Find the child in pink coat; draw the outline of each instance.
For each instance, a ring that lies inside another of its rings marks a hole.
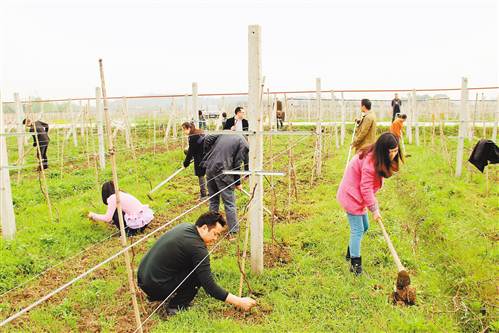
[[[125,192],[120,191],[120,200],[123,216],[124,225],[128,236],[132,236],[144,231],[147,226],[152,220],[154,216],[152,211],[147,205],[143,205],[140,201],[130,194]],[[89,211],[88,217],[93,220],[111,223],[119,229],[119,221],[118,212],[116,204],[116,197],[114,185],[112,181],[108,181],[102,185],[102,202],[108,206],[106,214],[97,214]]]
[[[399,164],[403,159],[397,137],[391,133],[383,133],[377,140],[375,144],[363,149],[356,155],[352,159],[349,163],[337,192],[337,199],[340,204],[347,214],[348,221],[350,225],[350,239],[346,259],[351,261],[350,270],[357,275],[362,274],[361,245],[362,236],[367,232],[369,225],[368,220],[367,209],[372,213],[375,220],[381,219],[379,207],[375,194],[383,186],[383,178],[388,178],[392,176],[394,172],[398,171]]]

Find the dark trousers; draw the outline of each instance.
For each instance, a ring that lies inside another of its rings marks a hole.
[[[215,178],[215,176],[207,174],[207,177],[212,180],[208,182],[208,192],[210,197],[209,204],[210,211],[215,212],[219,212],[220,200],[220,196],[224,204],[226,218],[228,225],[229,230],[231,233],[235,233],[239,232],[239,227],[237,219],[237,212],[236,199],[234,191],[234,185],[227,188],[220,193],[216,195],[214,194],[226,187],[227,185],[218,178]]]
[[[48,145],[40,145],[39,148],[40,151],[39,152],[37,147],[37,157],[39,161],[40,159],[40,153],[41,155],[41,161],[43,168],[43,169],[47,169],[48,167],[47,151]]]
[[[197,294],[200,284],[194,273],[185,281],[179,286],[179,284],[182,282],[189,272],[184,272],[174,277],[169,283],[161,286],[144,285],[138,275],[138,286],[147,294],[149,301],[163,301],[171,294],[170,300],[165,302],[169,308],[187,308]],[[178,285],[178,289],[172,294],[172,293]]]
[[[146,229],[147,225],[137,229],[135,229],[129,228],[126,224],[125,215],[122,211],[123,220],[125,228],[125,231],[128,237],[133,236],[143,232]],[[115,210],[112,220],[113,220],[113,225],[115,225],[119,230],[119,223],[118,210]]]
[[[283,120],[278,118],[277,121],[277,129],[282,128],[283,126]]]
[[[393,111],[392,120],[392,124],[397,117],[397,114],[401,113],[399,112],[401,111],[395,110]]]
[[[205,176],[198,176],[198,178],[200,189],[200,197],[201,199],[207,196],[207,188],[206,190],[207,184]]]

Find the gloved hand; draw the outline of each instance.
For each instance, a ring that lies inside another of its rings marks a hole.
[[[187,168],[189,166],[190,162],[186,161],[184,161],[183,164],[184,168]]]

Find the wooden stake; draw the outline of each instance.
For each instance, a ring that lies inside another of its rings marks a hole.
[[[498,94],[496,102],[496,106],[494,114],[494,122],[492,134],[492,141],[497,142],[496,140],[497,138],[498,125],[499,119],[499,94]]]
[[[60,178],[62,181],[63,177],[64,157],[64,150],[66,139],[66,135],[71,132],[65,131],[64,132],[63,139],[62,141],[61,148],[60,161],[59,159],[60,165]]]
[[[486,139],[487,135],[486,134],[487,130],[486,129],[486,110],[485,106],[484,93],[482,93],[480,105],[481,107],[482,125],[482,138],[485,139]]]
[[[178,131],[177,125],[177,121],[178,117],[176,103],[174,97],[172,100],[172,114],[173,112],[172,136],[174,139],[175,140],[179,137],[178,136],[177,129]],[[175,142],[177,141],[173,141]]]
[[[121,245],[126,248],[127,244],[127,241],[120,198],[117,170],[116,161],[116,153],[113,142],[112,137],[111,123],[109,113],[106,89],[102,59],[99,59],[99,67],[100,71],[102,95],[104,107],[104,113],[108,138],[109,151],[112,169],[114,188],[115,186],[116,204],[116,208],[118,213]],[[134,279],[130,258],[129,251],[125,251],[124,254],[126,269],[127,269],[129,286],[132,299],[133,308],[137,327],[139,332],[143,332],[137,299],[135,290]]]
[[[287,206],[287,222],[290,223],[291,219],[291,206],[292,186],[291,181],[292,183],[291,176],[291,153],[290,140],[289,135],[287,139],[288,153],[288,185]],[[312,175],[314,170],[315,169],[312,169]],[[312,182],[313,180],[313,175],[311,181]]]
[[[57,161],[60,161],[60,141],[59,128],[57,128],[55,129],[56,133],[56,143],[57,145],[56,144],[57,154]]]
[[[455,176],[460,177],[462,173],[462,167],[464,147],[464,141],[466,133],[466,128],[465,123],[466,123],[468,108],[467,110],[468,94],[468,82],[467,78],[463,77],[462,79],[461,92],[460,120],[459,127],[459,134],[457,152],[456,165],[456,169]]]
[[[80,99],[79,104],[79,117],[78,117],[80,121],[80,135],[83,141],[84,139],[85,134],[85,130],[84,125],[85,125],[84,118],[85,120],[84,114],[85,112],[83,104],[82,106],[82,102]]]
[[[153,155],[156,155],[156,124],[157,110],[153,110]],[[161,109],[160,110],[161,112]]]
[[[317,177],[321,177],[322,171],[322,151],[323,147],[322,138],[322,123],[321,88],[321,79],[316,77],[316,107],[318,115],[318,119],[316,125],[316,154],[314,155],[316,159],[316,171],[315,173]]]
[[[412,130],[412,126],[414,117],[414,106],[412,94],[408,94],[408,103],[410,107],[409,113],[408,116],[406,130],[408,142],[410,144],[412,144],[413,140]]]
[[[419,122],[418,120],[419,116],[419,112],[417,108],[417,98],[416,91],[414,88],[412,92],[412,97],[411,101],[413,106],[411,108],[412,113],[412,117],[414,121],[415,127],[415,142],[418,147],[420,145],[419,126]]]
[[[192,110],[193,116],[192,118],[195,123],[195,125],[198,129],[200,127],[199,124],[198,105],[198,86],[196,82],[193,82],[192,85]]]
[[[243,247],[243,252],[240,267],[241,272],[239,284],[239,289],[238,293],[239,297],[242,297],[242,292],[244,280],[245,270],[245,262],[247,255],[247,248],[249,237],[249,232],[250,230],[249,225],[249,221],[246,217],[245,230],[245,237]]]
[[[341,96],[341,125],[340,132],[341,146],[343,146],[345,142],[346,128],[346,109],[344,95],[342,91]]]
[[[40,171],[39,169],[39,174],[41,177],[41,189],[47,203],[49,215],[49,221],[52,222],[52,207],[49,195],[48,188],[43,165],[43,161],[40,146],[38,137],[37,133],[37,129],[35,121],[32,122],[33,126],[35,135],[34,134],[35,139],[37,152],[38,154],[39,165]]]
[[[17,138],[18,150],[18,159],[20,159],[20,165],[23,166],[24,164],[24,159],[25,155],[24,150],[24,144],[25,140],[24,136],[19,134],[25,132],[24,125],[22,124],[23,118],[23,114],[21,101],[18,93],[14,94],[17,123],[17,130],[18,134]],[[17,184],[19,184],[21,180],[21,172],[22,168],[19,168],[17,172]]]
[[[478,102],[478,93],[476,93],[476,97],[475,99],[473,115],[472,120],[472,124],[469,133],[469,139],[472,140],[474,139],[475,125],[476,121],[476,117]]]
[[[83,134],[85,141],[85,149],[87,157],[87,167],[91,169],[91,156],[89,144],[89,133],[90,126],[89,109],[89,105],[87,104],[88,105],[84,106],[82,118],[84,125],[84,134]]]
[[[74,147],[77,147],[78,145],[78,140],[76,130],[75,121],[75,117],[73,111],[72,104],[72,100],[70,99],[68,99],[68,112],[71,118],[70,120],[71,128],[71,133],[73,136],[73,141]]]

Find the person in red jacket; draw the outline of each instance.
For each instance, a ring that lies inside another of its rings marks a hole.
[[[403,161],[403,157],[399,145],[399,140],[391,133],[387,133],[382,134],[373,145],[360,150],[352,159],[349,163],[337,192],[337,199],[342,207],[346,211],[350,229],[350,239],[347,251],[346,259],[351,261],[350,271],[359,276],[362,272],[361,247],[362,236],[367,232],[369,226],[366,208],[370,210],[375,220],[381,219],[381,215],[375,193],[383,186],[383,179],[391,177],[399,168],[399,163]]]

